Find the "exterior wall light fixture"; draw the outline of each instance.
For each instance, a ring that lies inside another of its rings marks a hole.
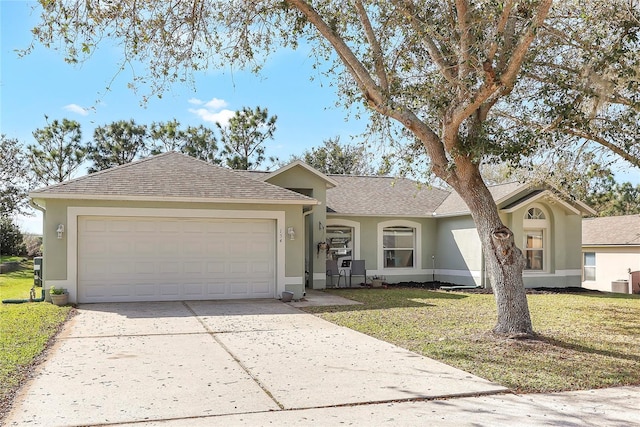
[[[295,235],[296,235],[294,227],[288,227],[287,232],[288,235],[290,240],[295,240]]]

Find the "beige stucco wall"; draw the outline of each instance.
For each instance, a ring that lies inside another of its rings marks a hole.
[[[442,282],[463,285],[482,285],[482,267],[483,263],[481,245],[473,220],[469,215],[460,217],[438,218],[437,225],[436,279]]]
[[[547,226],[545,234],[545,246],[547,253],[545,259],[545,270],[541,272],[524,271],[524,282],[526,287],[553,287],[580,286],[581,278],[581,216],[567,210],[558,204],[532,203],[520,207],[512,212],[500,212],[501,219],[513,232],[516,245],[520,248],[524,248],[524,220],[527,210],[534,206],[542,207],[547,214]],[[438,218],[438,253],[436,263],[436,274],[439,281],[463,285],[479,285],[488,284],[487,279],[483,280],[484,270],[480,240],[477,234],[473,220],[470,216]]]
[[[410,281],[430,281],[432,277],[432,257],[436,252],[436,221],[431,218],[422,218],[410,217],[406,218],[386,217],[342,216],[330,214],[327,219],[331,224],[352,226],[353,221],[358,224],[360,238],[353,250],[359,253],[359,258],[366,261],[367,276],[383,276],[388,283],[394,283]],[[390,221],[407,221],[407,225],[418,224],[420,229],[420,246],[417,250],[419,257],[414,268],[400,269],[389,268],[385,269],[381,263],[381,256],[382,252],[380,231],[382,226]]]
[[[545,257],[545,270],[540,272],[525,271],[524,276],[525,287],[579,287],[581,283],[581,236],[582,230],[581,225],[582,217],[575,213],[568,211],[562,205],[540,202],[524,205],[510,214],[509,225],[513,232],[516,245],[521,249],[525,247],[524,230],[524,218],[528,209],[535,206],[540,207],[548,214],[545,242],[547,253]]]
[[[596,257],[596,280],[592,281],[583,281],[582,286],[586,288],[596,290],[608,292],[612,291],[611,282],[621,280],[629,280],[629,276],[628,271],[640,271],[640,246],[632,247],[588,247],[586,246],[582,248],[582,252],[594,252]]]
[[[67,270],[67,240],[70,234],[68,212],[68,207],[97,208],[105,208],[154,209],[178,209],[183,217],[190,217],[189,211],[197,210],[227,211],[270,211],[284,213],[284,225],[281,230],[276,230],[278,239],[282,238],[285,246],[285,283],[278,285],[285,289],[294,292],[294,298],[300,298],[304,293],[304,220],[301,205],[273,205],[231,204],[168,202],[100,201],[48,199],[35,201],[46,209],[43,221],[44,241],[44,255],[43,253],[45,287],[49,287],[46,282],[57,281],[63,281],[72,276]],[[56,229],[60,223],[66,227],[63,239],[56,239]],[[293,227],[296,231],[296,240],[290,240],[286,234],[287,227]]]
[[[316,289],[324,289],[326,282],[326,266],[323,260],[317,256],[317,245],[325,240],[324,229],[326,225],[326,201],[327,181],[317,174],[312,172],[301,166],[294,166],[268,179],[267,182],[285,188],[300,192],[313,198],[322,203],[313,207],[312,211],[306,215],[306,223],[304,228],[305,232],[304,237],[306,241],[305,247],[299,251],[298,256],[302,256],[303,264],[307,266],[309,287]]]

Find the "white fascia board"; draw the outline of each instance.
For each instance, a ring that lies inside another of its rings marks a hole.
[[[275,171],[268,174],[260,179],[263,181],[268,181],[269,179],[297,166],[301,167],[324,180],[327,184],[327,188],[337,187],[339,185],[336,181],[300,160],[297,160],[293,162],[286,165]]]
[[[420,215],[398,214],[371,214],[349,213],[345,213],[327,212],[326,214],[327,218],[334,217],[356,217],[379,218],[391,218],[389,219],[400,218],[435,218],[436,216],[431,214],[425,215]]]
[[[515,190],[499,199],[495,200],[496,205],[498,205],[511,198],[516,196],[521,193],[525,190],[529,189],[533,186],[526,184],[520,184]]]
[[[561,205],[567,210],[577,215],[581,215],[581,211],[548,190],[545,190],[540,193],[532,197],[519,202],[510,208],[506,209],[499,209],[502,211],[508,213],[512,213],[523,206],[529,204],[533,203],[542,199],[547,199],[552,198],[554,203],[557,203]]]
[[[77,200],[102,200],[125,201],[146,201],[169,202],[206,203],[233,204],[265,204],[288,205],[318,205],[321,203],[315,199],[305,200],[260,199],[246,199],[226,198],[222,199],[206,198],[172,197],[140,196],[118,195],[99,195],[58,193],[54,194],[30,193],[29,197],[34,200],[56,199]]]
[[[640,248],[640,243],[617,244],[609,244],[603,243],[587,244],[583,243],[582,246],[583,249],[588,248]]]

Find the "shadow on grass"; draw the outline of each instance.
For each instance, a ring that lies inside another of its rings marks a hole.
[[[595,292],[576,293],[575,295],[593,298],[604,299],[640,299],[640,294],[630,294],[614,293],[598,292],[594,291]]]
[[[553,346],[568,350],[590,354],[595,354],[607,357],[628,360],[640,363],[640,354],[630,354],[612,350],[599,349],[575,343],[571,343],[548,336],[540,334],[536,337],[541,341]]]
[[[324,291],[331,294],[354,300],[363,303],[358,305],[324,306],[305,307],[306,311],[317,313],[327,313],[376,310],[399,308],[404,308],[435,307],[437,300],[451,300],[466,299],[468,295],[441,292],[437,292],[411,288],[392,288],[390,289],[349,289]]]

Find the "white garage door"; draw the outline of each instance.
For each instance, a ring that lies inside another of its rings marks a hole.
[[[276,260],[275,220],[267,220],[107,217],[84,216],[78,218],[78,302],[163,301],[184,300],[250,298],[271,298],[275,296]]]

